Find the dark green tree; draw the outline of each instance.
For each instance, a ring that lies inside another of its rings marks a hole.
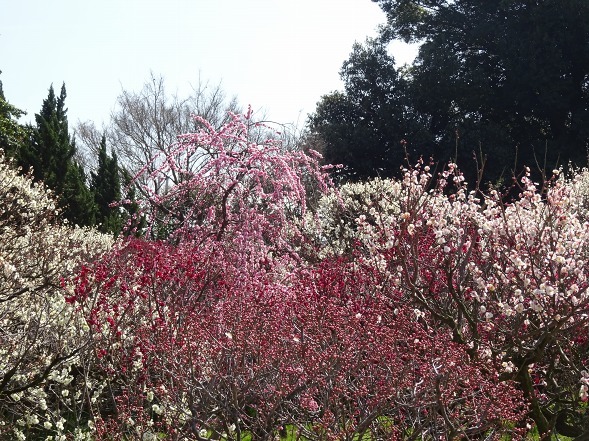
[[[581,0],[372,0],[379,4],[387,16],[387,23],[381,30],[385,41],[397,38],[421,44],[418,57],[411,69],[411,94],[416,110],[429,120],[428,130],[437,141],[442,156],[455,149],[459,162],[464,163],[472,157],[472,151],[482,151],[488,158],[488,179],[495,180],[502,174],[516,172],[524,165],[545,167],[549,171],[558,164],[565,164],[569,161],[582,165],[586,163],[589,134],[589,2]]]
[[[15,157],[27,140],[29,136],[29,130],[24,126],[18,123],[18,119],[26,113],[10,104],[6,99],[3,90],[2,82],[0,79],[0,149],[4,150],[7,156]]]
[[[120,207],[110,205],[115,202],[120,202],[121,198],[121,189],[120,172],[116,153],[112,151],[110,158],[107,153],[106,138],[103,135],[98,152],[98,163],[96,172],[91,172],[91,183],[90,187],[93,194],[97,209],[96,222],[100,231],[117,234],[121,231],[123,219],[121,212]]]
[[[342,163],[349,178],[356,179],[376,175],[388,175],[406,160],[398,144],[404,138],[412,163],[418,156],[433,157],[437,162],[457,161],[472,183],[478,177],[477,167],[486,162],[483,181],[511,183],[511,177],[521,171],[524,165],[549,172],[555,167],[569,164],[586,165],[589,140],[589,1],[580,0],[374,0],[387,15],[387,23],[382,26],[379,40],[356,46],[340,72],[346,88],[322,98],[310,120],[310,129],[322,142],[327,162]],[[398,39],[420,44],[418,57],[410,67],[396,69],[393,58],[386,53],[387,42]]]
[[[340,175],[344,180],[360,180],[372,175],[392,176],[405,161],[407,153],[411,154],[416,152],[416,148],[430,141],[419,116],[414,111],[407,95],[409,84],[406,77],[396,69],[394,60],[387,52],[386,45],[376,40],[368,39],[364,45],[356,43],[349,58],[343,65],[340,75],[344,83],[344,92],[336,92],[323,96],[317,106],[316,112],[309,117],[309,124],[311,133],[320,137],[324,144],[323,152],[326,163],[345,165]]]
[[[64,217],[73,223],[82,226],[92,226],[96,224],[96,212],[97,210],[92,193],[86,183],[86,176],[83,167],[73,160],[67,168],[64,184],[62,191],[58,196],[62,207]]]
[[[53,86],[51,86],[47,97],[43,102],[40,113],[35,115],[36,126],[34,130],[31,142],[27,149],[21,153],[21,159],[25,168],[32,167],[35,179],[43,182],[58,195],[62,193],[68,166],[73,159],[75,148],[71,141],[68,131],[68,124],[66,116],[65,101],[66,96],[65,87],[62,87],[60,96],[56,97]]]
[[[44,100],[40,113],[35,115],[36,126],[33,128],[30,142],[22,148],[17,156],[25,171],[32,167],[34,180],[41,181],[56,194],[64,214],[65,218],[76,224],[84,226],[93,225],[95,216],[95,208],[92,195],[86,184],[83,169],[75,160],[74,156],[76,152],[75,142],[71,139],[68,130],[67,110],[65,106],[66,92],[65,85],[63,85],[59,97],[55,95],[53,87],[50,87],[48,97]]]

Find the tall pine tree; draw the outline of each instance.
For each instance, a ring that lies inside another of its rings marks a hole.
[[[117,234],[121,231],[123,219],[119,207],[111,207],[112,202],[117,202],[121,200],[121,191],[120,172],[116,153],[112,151],[110,158],[107,153],[106,140],[105,136],[103,135],[98,153],[98,166],[96,172],[91,172],[91,189],[97,209],[96,220],[99,230],[112,233]]]
[[[46,186],[55,192],[65,217],[73,223],[84,226],[93,225],[95,220],[95,204],[91,193],[85,182],[85,177],[82,167],[73,159],[76,152],[75,142],[70,138],[68,130],[67,110],[65,107],[66,91],[64,83],[61,89],[60,96],[56,97],[53,86],[50,87],[48,97],[44,100],[40,113],[35,115],[36,127],[34,127],[30,143],[24,147],[18,156],[21,164],[25,170],[33,166],[33,175],[35,180],[44,182]]]

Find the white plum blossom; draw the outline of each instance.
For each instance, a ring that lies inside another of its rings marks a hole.
[[[48,430],[49,418],[42,422],[37,415],[48,414],[55,421],[57,430],[63,430],[62,413],[72,406],[72,396],[76,393],[69,388],[73,377],[70,371],[79,360],[80,350],[86,346],[88,339],[86,321],[67,298],[74,294],[67,281],[80,267],[82,263],[100,255],[111,247],[113,239],[89,229],[74,227],[61,220],[52,195],[39,183],[33,183],[29,175],[23,176],[0,150],[0,267],[0,327],[3,331],[0,352],[0,408],[11,410],[0,414],[0,438],[3,431],[2,426],[11,426],[11,421],[2,420],[13,413],[22,415],[30,427],[38,426]],[[15,432],[14,436],[20,440],[22,432]]]

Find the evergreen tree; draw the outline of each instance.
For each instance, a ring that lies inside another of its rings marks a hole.
[[[53,86],[50,87],[48,96],[43,102],[40,113],[35,115],[36,126],[33,132],[32,140],[26,151],[22,152],[21,159],[25,168],[33,167],[33,174],[35,179],[43,182],[58,195],[62,193],[65,181],[68,165],[73,159],[75,148],[70,139],[66,115],[65,102],[66,93],[64,84],[60,96],[56,97]]]
[[[56,97],[53,86],[50,87],[48,97],[44,100],[40,113],[35,115],[36,125],[33,129],[30,142],[23,148],[18,156],[20,164],[26,170],[32,166],[34,179],[38,181],[43,181],[46,186],[55,192],[65,217],[72,222],[85,227],[94,223],[95,209],[93,198],[86,184],[83,169],[74,159],[76,151],[75,143],[70,137],[68,130],[67,110],[65,106],[66,91],[64,83],[61,89],[60,96]]]
[[[589,2],[585,0],[500,1],[478,0],[375,0],[387,15],[387,23],[381,27],[380,44],[356,45],[340,74],[345,85],[344,93],[327,95],[319,103],[310,121],[311,132],[324,144],[326,160],[344,164],[351,180],[396,171],[405,160],[397,144],[403,139],[411,157],[433,155],[435,160],[444,163],[450,160],[457,162],[472,184],[479,176],[477,168],[486,157],[483,181],[508,182],[526,166],[547,171],[570,162],[578,166],[586,165],[589,142]],[[396,69],[386,50],[386,42],[397,39],[420,44],[419,54],[411,66]],[[473,159],[473,152],[478,157],[478,164]]]
[[[106,139],[103,135],[98,153],[98,166],[96,172],[91,173],[91,189],[97,209],[96,223],[101,231],[117,234],[121,231],[123,219],[119,207],[111,207],[110,205],[121,200],[121,191],[120,172],[116,153],[112,151],[110,158],[107,153]]]
[[[494,181],[521,171],[523,166],[546,168],[549,173],[557,165],[566,165],[569,161],[585,166],[589,136],[589,92],[588,87],[589,65],[589,3],[585,0],[502,1],[470,0],[443,1],[439,0],[377,0],[387,15],[386,35],[421,42],[418,57],[412,67],[412,97],[417,110],[430,118],[429,129],[438,141],[438,150],[455,152],[459,163],[469,164],[473,149],[487,156],[487,177]]]
[[[4,95],[2,82],[0,79],[0,149],[4,150],[5,154],[10,157],[16,157],[18,153],[29,137],[29,132],[25,126],[20,125],[17,120],[26,113],[15,107],[8,102]]]
[[[345,89],[344,93],[336,92],[323,96],[317,106],[316,112],[310,116],[308,123],[312,134],[318,135],[324,144],[323,151],[325,162],[333,164],[344,164],[344,169],[336,170],[341,180],[362,180],[375,175],[390,177],[399,172],[399,166],[405,163],[407,153],[416,160],[415,149],[431,143],[431,139],[408,97],[409,82],[402,72],[396,69],[394,58],[387,53],[386,45],[377,40],[368,39],[364,45],[356,43],[348,60],[344,62],[340,74]]]
[[[96,224],[96,212],[97,210],[92,193],[86,184],[86,178],[83,167],[74,161],[71,161],[68,165],[63,188],[59,196],[62,203],[63,214],[69,221],[81,226],[92,226]]]

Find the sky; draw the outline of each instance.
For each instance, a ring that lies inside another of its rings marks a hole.
[[[31,121],[40,108],[52,83],[57,93],[65,81],[67,92],[66,104],[71,129],[80,121],[93,121],[98,127],[107,122],[122,90],[139,91],[152,74],[164,77],[167,91],[185,98],[200,81],[218,85],[230,96],[236,95],[242,106],[250,105],[268,119],[281,123],[302,126],[322,95],[343,88],[339,75],[340,67],[349,55],[354,43],[376,36],[378,27],[386,18],[376,3],[369,0],[105,0],[97,1],[73,0],[0,0],[0,76],[6,98],[13,105],[29,113],[22,121]],[[400,43],[392,45],[391,52],[398,64],[411,62],[416,50]]]

